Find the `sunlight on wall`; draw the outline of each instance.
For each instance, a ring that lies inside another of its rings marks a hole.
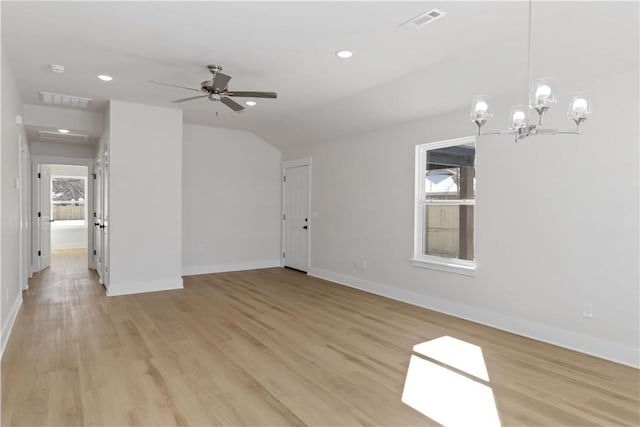
[[[481,349],[475,345],[449,337],[442,337],[414,346],[415,352],[464,372],[479,379],[473,379],[413,354],[410,361],[402,397],[402,402],[417,410],[433,420],[445,426],[470,426],[501,427],[492,389],[483,383],[489,379]]]

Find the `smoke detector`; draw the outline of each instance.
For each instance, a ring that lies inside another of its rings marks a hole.
[[[419,15],[399,25],[404,28],[414,28],[421,27],[438,19],[446,15],[446,13],[438,9],[433,9],[429,11]]]

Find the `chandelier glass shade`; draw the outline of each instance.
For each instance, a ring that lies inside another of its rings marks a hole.
[[[529,0],[528,31],[528,74],[527,78],[528,86],[528,105],[516,105],[511,108],[508,128],[498,131],[484,131],[484,125],[494,117],[490,95],[475,95],[472,100],[470,115],[471,121],[477,125],[479,135],[493,135],[514,134],[516,142],[526,137],[541,134],[551,135],[558,134],[580,134],[582,124],[591,114],[592,105],[591,96],[588,92],[577,92],[570,97],[568,107],[568,118],[574,121],[576,128],[572,130],[563,130],[543,128],[544,114],[557,103],[554,80],[550,78],[540,78],[531,82],[531,14],[532,0]],[[537,114],[537,119],[533,121],[532,117],[534,110]]]

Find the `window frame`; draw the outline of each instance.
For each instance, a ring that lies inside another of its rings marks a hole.
[[[476,205],[476,195],[474,199],[436,200],[427,200],[425,196],[426,192],[425,185],[425,168],[427,157],[427,152],[432,150],[455,146],[472,144],[476,146],[477,140],[475,136],[464,137],[415,145],[415,172],[414,181],[415,185],[414,208],[414,255],[410,261],[414,266],[472,276],[476,274],[478,263],[474,248],[474,260],[467,260],[423,254],[425,229],[424,224],[424,210],[427,205]],[[476,230],[476,209],[474,208],[473,218],[474,224],[474,246]]]
[[[53,193],[53,182],[55,178],[70,179],[80,179],[84,180],[84,191],[85,195],[84,212],[84,217],[83,224],[65,224],[65,222],[74,221],[80,221],[78,220],[56,220],[51,223],[51,228],[64,229],[79,228],[81,229],[88,228],[89,221],[88,214],[88,205],[87,200],[89,184],[88,176],[70,175],[55,174],[50,176],[50,196],[49,200],[51,205],[51,214],[53,220],[53,201],[51,196]]]

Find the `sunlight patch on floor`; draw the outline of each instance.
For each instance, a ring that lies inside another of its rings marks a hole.
[[[486,381],[490,381],[484,361],[482,350],[479,346],[448,336],[444,336],[433,340],[418,344],[413,347],[414,352],[440,362]]]
[[[484,383],[489,380],[481,349],[475,345],[450,337],[441,337],[434,340],[419,344],[414,347],[415,352],[468,374],[476,379],[463,375],[450,368],[439,365],[416,355],[412,355],[410,361],[401,401],[435,421],[447,427],[461,426],[501,427],[492,389]]]

